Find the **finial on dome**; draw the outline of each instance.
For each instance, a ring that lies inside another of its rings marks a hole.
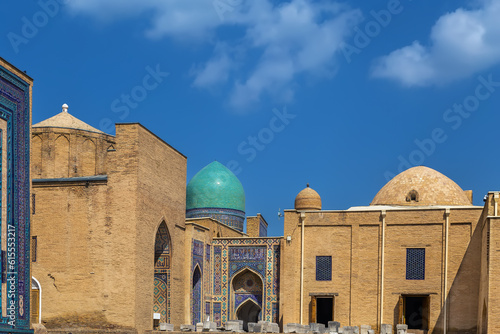
[[[68,105],[67,104],[63,104],[62,106],[62,110],[63,112],[67,112],[68,110]]]
[[[307,183],[307,187],[309,188],[309,183]]]

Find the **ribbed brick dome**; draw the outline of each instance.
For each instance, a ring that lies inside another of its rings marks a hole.
[[[295,210],[321,210],[322,204],[320,195],[316,191],[309,187],[309,184],[306,185],[308,186],[298,194],[295,199]]]
[[[409,169],[397,175],[382,188],[373,199],[371,205],[423,206],[440,205],[473,205],[462,189],[453,181],[444,175],[431,168],[421,166],[417,166]]]

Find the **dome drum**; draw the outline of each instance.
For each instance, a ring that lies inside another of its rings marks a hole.
[[[209,217],[214,219],[241,232],[243,231],[244,222],[245,218],[245,212],[240,210],[229,209],[219,208],[196,208],[194,209],[190,209],[186,211],[186,218],[200,218]]]

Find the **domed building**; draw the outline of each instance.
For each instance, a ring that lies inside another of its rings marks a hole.
[[[499,324],[497,301],[500,295],[496,286],[500,278],[500,229],[497,225],[499,192],[488,193],[484,206],[472,205],[472,191],[464,191],[457,183],[435,170],[421,166],[411,168],[397,175],[377,192],[370,204],[340,210],[324,209],[322,197],[307,184],[289,203],[292,208],[284,211],[284,236],[267,237],[268,224],[262,215],[245,216],[245,191],[237,177],[221,163],[214,161],[202,169],[187,183],[187,157],[139,124],[116,124],[116,136],[106,134],[69,114],[66,104],[62,112],[32,127],[32,253],[33,299],[40,304],[38,318],[50,329],[57,330],[76,323],[82,328],[115,329],[127,334],[149,333],[152,329],[190,327],[210,319],[209,327],[240,327],[230,320],[241,320],[246,330],[251,322],[266,321],[283,325],[338,322],[343,326],[369,326],[378,333],[396,330],[396,324],[407,324],[410,333],[494,333]]]
[[[294,206],[296,210],[321,210],[322,205],[321,202],[321,198],[316,191],[309,187],[309,184],[307,184],[307,187],[301,191],[299,193],[296,197]]]
[[[227,167],[216,161],[214,161],[198,172],[190,181],[187,186],[186,203],[186,218],[210,217],[238,230],[242,233],[245,217],[245,195],[242,184],[238,179]]]
[[[422,166],[418,166],[409,169],[399,174],[391,180],[380,190],[372,201],[371,205],[412,206],[422,206],[443,205],[456,206],[463,205],[468,206],[472,205],[472,191],[465,192],[453,181],[444,175],[430,168]]]
[[[408,169],[396,176],[380,189],[369,206],[357,206],[344,210],[323,210],[320,195],[308,186],[295,197],[295,209],[285,211],[284,234],[285,240],[282,246],[280,284],[286,288],[280,296],[280,308],[287,310],[282,314],[284,323],[328,323],[333,320],[348,326],[368,325],[377,332],[386,331],[388,326],[394,332],[396,324],[405,324],[411,333],[465,333],[469,332],[492,333],[491,324],[493,312],[488,293],[492,287],[490,243],[492,223],[488,215],[497,217],[498,192],[487,194],[485,207],[472,205],[472,191],[465,191],[451,179],[431,168],[420,166]]]
[[[216,160],[199,171],[186,186],[186,157],[138,123],[116,124],[116,136],[106,134],[71,115],[65,103],[60,113],[32,126],[32,242],[33,310],[39,310],[31,316],[54,330],[76,323],[83,328],[116,328],[122,333],[139,333],[160,328],[160,324],[194,325],[210,317],[218,327],[233,319],[243,320],[245,324],[262,320],[278,322],[279,308],[279,262],[281,237],[267,238],[267,223],[261,214],[245,217],[245,195],[242,184],[232,172]]]

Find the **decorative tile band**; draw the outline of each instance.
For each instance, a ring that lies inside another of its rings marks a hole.
[[[245,218],[245,212],[239,210],[218,208],[198,208],[186,210],[186,218],[198,218],[209,217],[219,221],[224,224],[229,226],[241,232],[243,231],[243,227]]]

